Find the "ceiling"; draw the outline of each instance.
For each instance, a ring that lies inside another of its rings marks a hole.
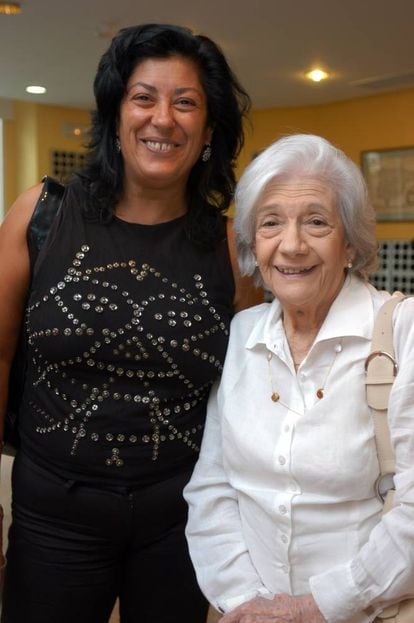
[[[93,108],[92,83],[99,58],[106,48],[112,35],[121,27],[138,23],[159,21],[189,26],[198,33],[206,34],[219,43],[257,108],[314,105],[414,86],[414,0],[134,0],[23,0],[23,13],[18,16],[0,16],[0,97],[86,108]],[[332,73],[332,79],[318,84],[304,80],[304,72],[318,64]],[[27,95],[24,89],[27,84],[41,84],[48,88],[47,94],[40,96]]]

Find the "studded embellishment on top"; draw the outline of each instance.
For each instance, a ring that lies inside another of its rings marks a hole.
[[[152,460],[157,460],[163,444],[176,440],[197,452],[202,423],[189,420],[187,416],[201,401],[205,402],[212,382],[222,369],[222,356],[217,356],[217,347],[210,350],[216,334],[228,335],[228,326],[211,303],[201,275],[194,274],[191,287],[184,287],[147,263],[137,264],[135,260],[115,261],[102,265],[88,265],[89,244],[82,244],[62,278],[30,302],[26,316],[28,337],[35,373],[33,382],[34,398],[30,404],[38,422],[36,429],[39,434],[65,433],[71,436],[70,452],[74,456],[83,442],[106,443],[109,449],[104,464],[111,468],[124,466],[125,459],[123,448],[141,445],[150,447]],[[119,425],[105,432],[94,423],[112,410]],[[211,368],[205,376],[197,376],[196,369]],[[50,395],[52,399],[36,401],[36,387],[40,396]],[[124,416],[129,416],[127,430],[123,428]],[[131,430],[131,421],[137,421],[136,431]],[[53,412],[43,405],[53,403]]]

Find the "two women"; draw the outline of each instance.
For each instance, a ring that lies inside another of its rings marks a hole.
[[[222,623],[324,623],[366,623],[373,620],[384,607],[414,593],[414,404],[414,299],[399,304],[394,316],[394,345],[399,368],[389,403],[389,421],[396,458],[395,507],[382,518],[382,504],[374,492],[379,470],[372,417],[366,399],[364,363],[369,353],[375,316],[388,294],[376,290],[366,279],[376,266],[377,247],[372,213],[361,172],[345,155],[320,137],[299,135],[281,139],[264,151],[246,169],[237,187],[235,224],[242,272],[260,279],[275,297],[273,301],[242,312],[234,318],[221,384],[211,393],[206,428],[199,460],[185,494],[190,507],[187,531],[191,554],[202,590],[217,609],[227,613]]]

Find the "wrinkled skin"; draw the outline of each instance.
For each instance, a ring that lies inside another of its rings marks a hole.
[[[219,623],[327,623],[319,610],[312,595],[292,596],[285,594],[279,594],[270,599],[262,597],[257,597],[241,605],[225,615],[219,621]]]

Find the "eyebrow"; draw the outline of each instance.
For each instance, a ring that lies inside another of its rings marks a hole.
[[[263,212],[267,212],[266,213],[274,211],[276,212],[281,209],[281,210],[285,209],[282,203],[266,203],[266,202],[262,205],[257,207],[256,214],[263,214]],[[320,203],[312,202],[304,206],[307,213],[311,212],[314,210],[322,213],[327,216],[332,216],[332,213],[330,209]]]
[[[279,202],[280,203],[269,202],[265,202],[257,207],[257,211],[263,210],[276,209],[284,209],[284,204]],[[316,202],[312,202],[303,206],[309,210],[315,209],[319,209],[326,212],[330,212],[330,208],[323,205],[323,204]]]
[[[140,86],[151,92],[155,93],[159,90],[154,86],[149,84],[141,81],[138,81],[130,86],[128,89],[128,93],[133,87]],[[202,92],[194,87],[180,87],[174,90],[175,95],[180,95],[192,91],[196,93],[201,96],[203,95]]]

